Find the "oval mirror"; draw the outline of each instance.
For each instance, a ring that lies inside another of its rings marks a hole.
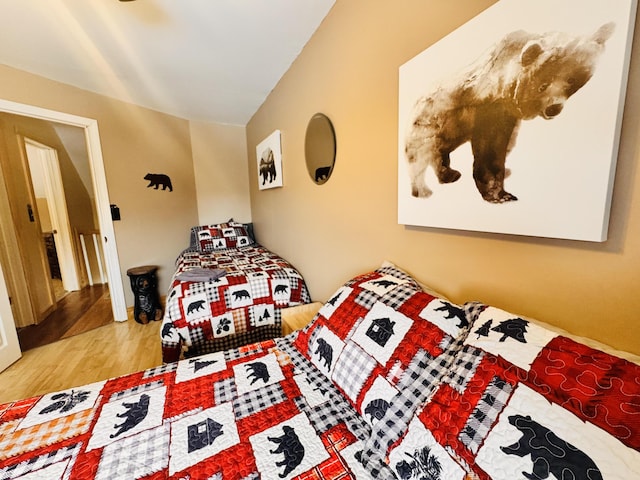
[[[325,115],[321,113],[316,113],[310,120],[307,127],[305,139],[305,157],[307,169],[312,181],[319,185],[326,183],[331,175],[334,166],[336,154],[336,141],[333,126],[329,118]]]

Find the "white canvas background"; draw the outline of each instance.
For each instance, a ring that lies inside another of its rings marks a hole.
[[[399,68],[398,219],[401,224],[593,241],[605,241],[628,68],[628,56],[635,17],[636,0],[501,0],[489,9],[404,64]],[[434,192],[430,198],[416,198],[411,195],[410,179],[404,152],[404,140],[415,100],[472,63],[507,33],[520,29],[538,33],[561,31],[577,35],[589,35],[606,22],[614,22],[616,26],[589,82],[568,100],[563,111],[553,120],[538,119],[522,121],[515,145],[505,163],[512,173],[505,181],[505,190],[519,197],[517,201],[497,205],[484,201],[477,190],[472,175],[473,159],[469,142],[451,153],[451,167],[462,172],[462,177],[453,184],[439,184],[431,168],[427,169],[427,186]]]

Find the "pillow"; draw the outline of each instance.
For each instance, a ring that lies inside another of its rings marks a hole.
[[[466,327],[466,317],[459,307],[422,291],[413,278],[394,266],[386,264],[377,270],[357,276],[342,285],[321,308],[312,322],[298,334],[295,345],[321,372],[329,378],[371,426],[384,417],[392,404],[403,395],[411,403],[439,381],[440,376],[448,369],[451,358],[448,352],[454,340]],[[418,381],[422,382],[418,391],[404,392],[406,387],[413,385]]]
[[[422,290],[432,295],[432,296],[440,298],[449,301],[447,297],[438,291],[423,283],[418,280],[416,281]],[[382,265],[383,267],[387,266],[395,268],[402,271],[401,269],[391,262],[385,260]]]
[[[549,329],[532,320],[490,306],[475,303],[464,305],[473,320],[451,371],[413,418],[402,438],[391,446],[387,461],[400,478],[408,478],[425,463],[437,464],[444,478],[461,479],[465,477],[488,479],[535,478],[640,478],[640,365],[591,347]]]
[[[253,225],[236,222],[231,220],[228,222],[215,224],[196,226],[191,228],[190,237],[190,245],[197,248],[200,252],[208,252],[244,246],[248,246],[255,243],[253,236]]]

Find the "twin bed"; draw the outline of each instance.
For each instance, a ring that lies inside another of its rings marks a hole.
[[[252,225],[230,221],[225,223],[197,226],[191,229],[189,247],[181,253],[176,261],[176,268],[166,300],[166,306],[161,332],[163,362],[171,362],[186,357],[223,350],[282,336],[282,308],[310,303],[310,296],[302,275],[286,260],[257,243],[254,238]]]
[[[0,479],[111,479],[400,479],[623,479],[640,478],[640,365],[637,357],[594,346],[537,322],[474,301],[460,306],[426,291],[407,273],[387,262],[378,269],[353,277],[338,288],[306,328],[283,337],[188,358],[133,374],[0,406]]]

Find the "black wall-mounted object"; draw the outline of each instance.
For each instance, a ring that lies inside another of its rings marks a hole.
[[[119,207],[116,206],[118,205],[112,204],[110,206],[111,212],[111,216],[113,221],[117,221],[121,220],[121,217]]]
[[[168,188],[169,192],[173,192],[173,187],[169,176],[165,174],[160,174],[148,173],[143,179],[149,181],[147,188],[152,187],[156,190],[161,186],[163,191]]]

